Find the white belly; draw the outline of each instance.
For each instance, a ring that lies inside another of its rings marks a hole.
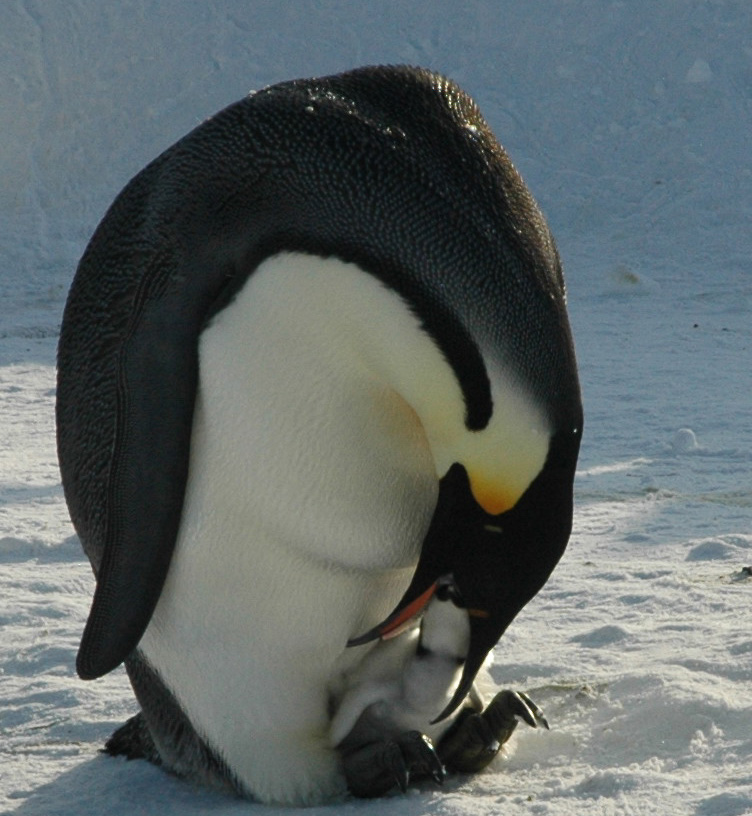
[[[190,472],[181,527],[169,574],[153,619],[139,645],[197,729],[252,794],[265,801],[312,803],[342,792],[345,786],[329,738],[328,690],[344,670],[363,657],[368,647],[346,650],[346,640],[376,624],[394,607],[409,581],[437,499],[438,477],[422,424],[380,368],[385,343],[410,355],[410,343],[430,343],[399,298],[353,265],[288,253],[263,262],[236,298],[201,335],[200,380],[193,430]]]

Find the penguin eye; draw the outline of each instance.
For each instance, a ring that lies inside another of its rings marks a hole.
[[[456,657],[456,662],[457,666],[461,666],[460,667],[464,665],[466,661],[466,657],[458,657],[457,659]]]

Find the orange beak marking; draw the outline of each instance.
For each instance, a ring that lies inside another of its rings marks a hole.
[[[422,610],[428,603],[438,587],[438,581],[433,584],[423,593],[404,608],[398,616],[383,627],[379,629],[380,637],[385,640],[395,637],[401,633],[413,617],[422,611]]]

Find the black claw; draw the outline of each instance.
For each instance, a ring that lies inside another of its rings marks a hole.
[[[433,747],[431,746],[430,756],[428,760],[428,769],[431,776],[437,784],[442,785],[446,776],[446,770],[444,766]]]
[[[531,728],[537,728],[537,721],[535,715],[528,705],[522,694],[515,692],[510,692],[507,701],[511,713],[520,716]]]
[[[429,737],[417,731],[411,731],[401,736],[398,740],[409,766],[425,775],[429,775],[439,784],[443,783],[446,773],[444,766],[439,758]]]
[[[489,708],[493,707],[498,715],[508,720],[518,716],[532,728],[537,728],[539,724],[549,729],[549,724],[540,708],[523,692],[514,692],[510,690],[506,690],[497,695]]]
[[[523,700],[531,712],[537,724],[543,725],[548,730],[550,730],[550,726],[547,719],[540,708],[532,701],[526,693],[522,692],[518,692],[519,697]]]
[[[388,767],[397,785],[404,794],[407,790],[410,776],[409,770],[402,752],[399,745],[395,741],[390,741],[385,747],[384,765]]]

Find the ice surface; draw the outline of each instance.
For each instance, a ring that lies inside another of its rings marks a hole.
[[[500,685],[526,689],[549,717],[551,732],[518,731],[506,756],[480,777],[451,779],[440,792],[430,786],[379,802],[348,802],[306,813],[453,814],[683,814],[729,816],[752,813],[752,637],[750,633],[752,541],[752,94],[752,4],[727,0],[524,2],[281,2],[135,2],[5,0],[0,5],[0,258],[0,810],[26,816],[265,813],[268,809],[193,788],[141,762],[126,763],[98,755],[103,739],[136,708],[122,671],[90,684],[75,678],[74,659],[94,584],[67,517],[57,471],[53,424],[55,344],[65,293],[85,243],[115,194],[141,166],[207,116],[256,86],[378,62],[411,62],[446,72],[473,94],[548,215],[564,258],[586,406],[586,429],[578,478],[575,529],[568,551],[546,587],[518,618],[497,648],[494,678]]]

